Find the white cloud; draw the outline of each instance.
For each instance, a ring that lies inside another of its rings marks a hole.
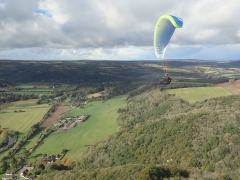
[[[198,33],[194,36],[194,39],[197,41],[212,41],[210,40],[216,38],[216,36],[219,37],[218,31],[213,30],[209,29],[205,30],[204,30]]]
[[[0,2],[0,9],[4,9],[5,8],[5,4]]]
[[[238,30],[236,34],[236,35],[240,41],[240,30]]]
[[[190,48],[194,47],[205,46],[207,44],[224,46],[225,44],[236,45],[240,44],[240,23],[237,19],[240,15],[240,7],[239,0],[224,1],[214,0],[203,0],[199,1],[187,0],[173,0],[169,1],[159,0],[153,0],[149,1],[145,0],[123,0],[119,1],[105,0],[73,0],[69,1],[63,0],[50,0],[20,1],[0,1],[0,49],[8,48],[13,49],[29,48],[58,49],[59,54],[59,58],[68,58],[77,59],[81,58],[100,59],[140,59],[143,57],[147,57],[146,52],[150,58],[154,58],[152,55],[152,49],[148,51],[144,50],[144,47],[150,48],[153,43],[153,32],[157,19],[164,14],[173,14],[183,19],[183,28],[176,30],[171,40],[166,53],[174,49],[182,49],[188,53],[186,47]],[[205,51],[208,49],[201,49]]]

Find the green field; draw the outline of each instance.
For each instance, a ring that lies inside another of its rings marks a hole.
[[[41,92],[50,91],[48,92],[53,91],[55,90],[52,88],[33,88],[35,89],[30,89],[22,90],[22,92],[26,91],[35,92]]]
[[[119,127],[117,126],[116,122],[117,116],[118,118],[117,110],[124,107],[126,102],[126,95],[122,96],[118,96],[107,101],[103,103],[101,101],[97,101],[88,103],[87,107],[83,109],[79,109],[70,111],[68,115],[71,116],[78,116],[84,114],[91,115],[86,122],[79,124],[75,127],[66,131],[55,132],[48,137],[48,138],[44,140],[41,146],[34,152],[30,158],[30,161],[33,161],[36,157],[40,157],[45,153],[49,155],[54,154],[60,153],[61,149],[65,148],[66,149],[70,150],[66,155],[66,157],[73,160],[75,158],[80,157],[82,153],[88,148],[84,145],[90,145],[112,134],[117,131]]]
[[[29,94],[42,95],[51,95],[50,92],[51,91],[38,91],[40,92],[36,91],[11,91],[13,92],[8,92],[9,95],[10,93],[17,94],[23,94],[21,95],[25,94]]]
[[[196,87],[194,88],[186,88],[172,89],[167,91],[171,94],[176,94],[176,96],[177,96],[189,102],[189,103],[193,103],[198,101],[200,102],[206,99],[223,96],[233,95],[234,94],[224,88],[220,87]]]
[[[21,94],[41,94],[48,95],[52,94],[49,92],[57,91],[70,90],[74,88],[74,86],[70,86],[72,87],[66,87],[50,88],[25,88],[21,90],[17,91],[10,91],[6,93]]]
[[[7,128],[23,133],[29,132],[28,131],[32,125],[40,121],[44,115],[48,110],[50,106],[45,104],[43,105],[38,105],[36,104],[36,100],[30,100],[26,101],[19,101],[15,103],[10,103],[5,106],[4,104],[0,107],[3,108],[0,112],[0,124],[3,128]],[[25,112],[15,112],[13,111],[18,111],[21,110]]]
[[[60,91],[71,90],[75,88],[76,86],[77,85],[72,85],[60,84],[60,83],[54,88],[50,87],[50,84],[48,83],[44,84],[38,83],[28,83],[24,84],[20,84],[14,87],[17,88],[22,88],[21,90],[9,91],[6,93],[21,94],[34,94],[41,95],[39,94],[47,95],[51,95],[51,92],[56,91]]]
[[[15,86],[15,88],[29,89],[31,89],[35,87],[34,85],[21,85],[19,86]]]
[[[21,149],[26,148],[26,149],[30,149],[36,144],[40,137],[43,132],[43,130],[38,130],[40,131],[36,132],[36,134],[29,140],[28,141]]]

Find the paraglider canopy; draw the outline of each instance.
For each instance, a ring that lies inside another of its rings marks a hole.
[[[164,54],[168,44],[176,28],[181,28],[183,24],[183,22],[181,18],[171,15],[166,15],[168,14],[161,16],[158,20],[155,27],[154,34],[154,50],[156,55],[159,59],[163,59],[164,58]]]

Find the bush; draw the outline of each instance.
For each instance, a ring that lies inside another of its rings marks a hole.
[[[205,167],[206,172],[207,171],[214,172],[214,166],[210,164],[207,164]]]

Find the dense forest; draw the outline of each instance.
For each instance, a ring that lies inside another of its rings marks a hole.
[[[163,61],[37,61],[20,61],[0,60],[0,87],[5,87],[13,85],[15,83],[41,82],[60,83],[68,83],[72,84],[76,83],[80,84],[85,83],[120,82],[121,81],[148,82],[158,82],[160,77],[164,76],[163,65]],[[240,61],[218,62],[191,60],[172,61],[168,60],[171,75],[178,77],[178,82],[186,81],[186,77],[191,77],[193,82],[205,82],[216,83],[228,81],[228,78],[221,76],[207,76],[200,70],[194,69],[194,67],[202,67],[200,66],[219,68],[223,67],[226,68],[230,68],[239,67]],[[174,68],[186,69],[187,66],[188,71],[175,71]]]
[[[194,104],[190,104],[172,95],[160,90],[158,86],[139,87],[127,100],[127,108],[119,110],[119,117],[117,121],[121,128],[118,132],[107,138],[89,147],[88,151],[81,158],[72,164],[70,170],[57,171],[53,166],[51,170],[46,170],[47,174],[43,174],[39,179],[159,179],[177,177],[182,179],[190,177],[193,178],[216,179],[236,179],[240,176],[238,171],[240,158],[239,154],[240,142],[240,132],[239,128],[240,122],[240,97],[236,95],[210,99],[203,102],[198,102]]]

